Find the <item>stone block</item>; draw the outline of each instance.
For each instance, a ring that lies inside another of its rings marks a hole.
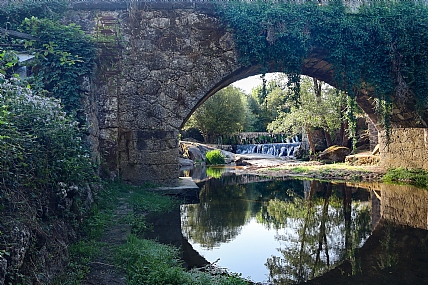
[[[409,168],[419,168],[428,170],[428,149],[425,145],[425,140],[427,129],[423,128],[395,128],[390,130],[390,140],[389,145],[386,140],[386,131],[380,131],[380,145],[381,165],[387,168],[396,168],[400,167]]]

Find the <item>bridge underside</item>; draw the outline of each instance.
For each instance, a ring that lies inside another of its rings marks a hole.
[[[105,169],[112,175],[118,175],[126,181],[137,184],[148,182],[173,185],[178,181],[179,170],[178,135],[180,128],[195,109],[214,93],[237,80],[260,73],[260,66],[245,67],[241,65],[231,32],[222,27],[213,6],[207,3],[167,2],[148,2],[140,7],[124,6],[119,3],[90,4],[82,2],[74,5],[75,12],[70,15],[69,20],[75,22],[90,31],[99,31],[104,28],[95,20],[104,17],[114,20],[117,26],[120,42],[114,50],[116,56],[108,59],[101,57],[87,113],[91,113],[91,132],[95,148],[99,152]],[[385,135],[381,136],[382,146],[382,160],[385,166],[395,167],[399,166],[428,169],[425,159],[428,155],[428,135],[427,130],[428,112],[416,115],[414,101],[410,98],[404,102],[394,102],[395,106],[392,112],[392,122],[391,143],[387,146],[384,139]],[[321,80],[338,87],[333,78],[334,74],[330,63],[326,61],[327,55],[325,51],[314,49],[313,53],[306,59],[302,67],[302,73]],[[361,89],[356,101],[380,130],[371,94]],[[274,62],[267,64],[269,72],[282,71]]]

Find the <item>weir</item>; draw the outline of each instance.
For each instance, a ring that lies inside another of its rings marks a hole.
[[[266,154],[272,155],[280,157],[294,157],[294,153],[301,144],[298,139],[291,141],[293,142],[281,143],[255,144],[237,145],[236,150],[236,154],[249,154],[253,153]]]

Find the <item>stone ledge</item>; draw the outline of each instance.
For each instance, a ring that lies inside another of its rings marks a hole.
[[[346,156],[345,161],[346,164],[354,166],[373,165],[377,165],[380,161],[380,156],[378,155],[373,155],[370,154],[366,155],[350,155]]]
[[[150,190],[158,192],[162,192],[163,194],[176,195],[182,195],[184,194],[185,196],[189,194],[199,193],[200,188],[198,187],[191,177],[180,177],[178,181],[178,185],[176,186],[163,186],[150,189]]]

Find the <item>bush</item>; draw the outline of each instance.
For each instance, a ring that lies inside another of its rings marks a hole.
[[[220,150],[211,150],[213,151],[208,151],[206,154],[206,158],[207,164],[225,164],[225,157],[221,152]]]
[[[62,109],[59,100],[45,97],[35,94],[17,78],[6,79],[4,75],[0,73],[0,154],[3,159],[0,165],[0,175],[3,185],[11,189],[21,186],[37,189],[54,189],[58,191],[58,195],[67,195],[63,191],[75,191],[66,187],[74,185],[80,186],[93,178],[93,170],[89,153],[82,147],[82,143],[77,122],[69,118]]]

